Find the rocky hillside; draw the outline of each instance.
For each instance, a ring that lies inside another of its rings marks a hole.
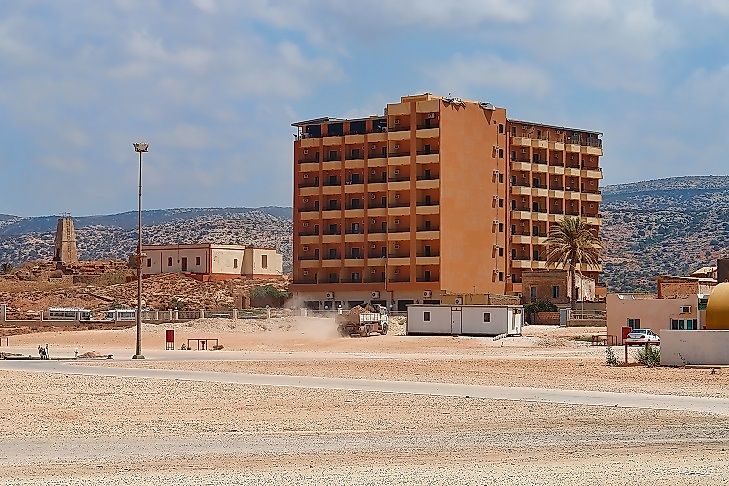
[[[602,235],[605,248],[605,261],[603,279],[611,290],[654,290],[654,277],[659,274],[684,275],[701,266],[714,264],[718,257],[729,257],[729,176],[698,176],[664,179],[603,187],[604,201],[602,211],[604,222]]]
[[[291,208],[270,207],[269,208],[179,209],[148,211],[144,213],[144,243],[157,244],[211,242],[223,244],[237,244],[276,247],[284,256],[285,270],[290,269],[291,253]],[[83,260],[95,260],[115,258],[125,259],[135,248],[137,214],[133,212],[119,214],[75,218],[79,256]],[[30,260],[51,258],[57,217],[16,218],[11,216],[6,218],[0,217],[0,261],[16,264]]]
[[[601,211],[604,218],[603,235],[605,250],[603,280],[612,291],[653,290],[655,276],[661,274],[685,274],[698,267],[714,263],[717,257],[729,257],[729,176],[698,176],[656,180],[603,187],[604,204]],[[273,246],[283,253],[286,272],[291,268],[292,248],[291,208],[274,208],[176,209],[144,212],[145,242],[153,243],[213,242]],[[80,256],[84,259],[126,258],[134,248],[136,212],[113,215],[75,218]],[[0,262],[19,263],[30,259],[50,258],[57,217],[23,218],[0,215]]]

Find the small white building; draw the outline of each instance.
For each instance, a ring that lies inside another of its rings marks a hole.
[[[476,336],[521,335],[524,315],[522,306],[474,305],[434,305],[423,304],[408,306],[408,317],[406,327],[406,335],[467,335]]]
[[[186,273],[203,276],[204,279],[221,280],[243,276],[258,277],[264,277],[282,275],[282,255],[274,249],[204,243],[202,244],[157,245],[143,245],[143,252],[145,256],[142,261],[142,270],[144,275],[152,275],[164,273]]]

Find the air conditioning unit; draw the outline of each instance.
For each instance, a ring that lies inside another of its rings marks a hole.
[[[690,305],[688,306],[681,306],[681,313],[690,313],[691,311],[691,307]]]
[[[432,292],[433,291],[427,290],[423,292],[423,298],[424,298],[428,299],[432,297]]]
[[[399,249],[400,247],[401,246],[397,243],[394,244],[394,249]]]
[[[309,202],[309,198],[304,198],[303,201],[304,203],[308,203]]]
[[[371,274],[374,274],[372,275],[376,274],[376,269],[372,269],[371,272]]]
[[[308,179],[309,175],[308,177],[308,174],[304,173],[306,174],[303,174],[303,179]]]
[[[375,291],[371,292],[371,298],[374,299],[379,299],[380,297],[380,292],[378,291]]]
[[[372,171],[371,169],[371,175],[375,175],[376,173],[377,172],[373,169]]]
[[[434,119],[436,118],[436,114],[435,112],[431,112],[426,115],[426,119]]]
[[[377,146],[373,144],[372,146],[371,144],[371,150],[376,150]]]
[[[400,224],[400,219],[395,218],[397,219],[394,220],[394,224]]]
[[[334,292],[326,292],[326,299],[329,300],[333,300],[335,296]]]
[[[463,305],[463,298],[461,297],[456,297],[454,301],[455,303],[455,305]]]
[[[526,148],[522,148],[522,154],[526,154],[527,153],[527,149]]]
[[[394,271],[395,274],[399,274],[400,273],[400,269],[396,267]]]
[[[400,194],[398,193],[397,192],[394,196],[395,199],[399,199],[400,198]]]
[[[375,249],[377,247],[376,243],[372,243],[371,246],[372,249]]]
[[[394,171],[394,175],[398,175],[400,174],[400,170],[399,169],[395,169]]]
[[[376,199],[376,195],[375,194],[371,194],[370,196],[372,200],[375,200]]]
[[[304,276],[308,276],[309,273],[308,270],[304,270],[303,273]]]
[[[395,149],[393,150],[398,150],[400,149],[400,145],[398,144],[394,144],[393,148]]]
[[[309,154],[309,150],[308,149],[304,149],[303,152],[304,155],[308,155]]]
[[[498,170],[494,170],[493,173],[493,175],[498,176],[499,172]]]
[[[305,252],[309,251],[309,247],[308,246],[304,246],[303,249],[304,253]]]
[[[395,118],[394,120],[394,124],[397,125],[401,124],[400,123],[400,119],[399,118]]]

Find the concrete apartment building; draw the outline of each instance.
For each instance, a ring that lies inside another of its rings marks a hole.
[[[244,276],[255,277],[262,277],[282,275],[282,255],[274,249],[249,247],[234,245],[223,245],[205,243],[201,244],[157,245],[143,245],[143,251],[146,255],[142,264],[143,275],[152,275],[164,273],[188,273],[204,280],[222,280]]]
[[[483,103],[426,94],[402,97],[400,102],[386,105],[385,115],[356,119],[317,118],[292,124],[299,130],[294,144],[294,234],[292,291],[311,307],[347,306],[370,300],[403,309],[410,303],[438,303],[444,295],[520,293],[522,271],[547,269],[545,243],[550,226],[568,214],[583,217],[598,233],[600,224],[599,158],[602,154],[600,133],[508,119],[506,109]],[[601,267],[581,268],[587,277],[595,278]]]

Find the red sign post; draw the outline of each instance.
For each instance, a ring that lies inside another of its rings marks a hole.
[[[168,350],[173,350],[175,349],[174,338],[174,330],[170,329],[166,330],[166,345],[165,349]]]

